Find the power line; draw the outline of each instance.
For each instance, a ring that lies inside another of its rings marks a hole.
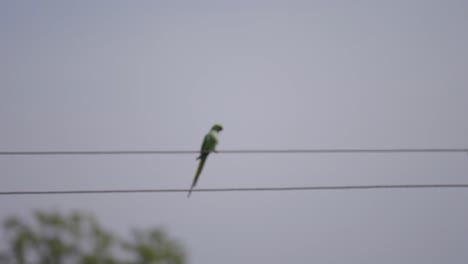
[[[410,189],[459,188],[468,188],[468,184],[402,184],[400,185],[355,185],[333,186],[316,186],[294,187],[261,187],[239,188],[217,188],[195,189],[191,190],[194,192],[248,192],[271,191],[308,191],[331,190],[354,190],[377,189]],[[101,190],[68,190],[46,191],[10,191],[0,192],[0,195],[36,195],[81,194],[106,194],[129,193],[178,193],[180,192],[185,193],[189,191],[189,189],[112,189],[105,189]]]
[[[216,153],[225,154],[306,154],[331,154],[344,153],[342,154],[351,153],[461,153],[463,152],[468,153],[468,148],[395,148],[373,149],[370,148],[366,149],[358,149],[353,149],[276,149],[238,150],[220,150]],[[110,151],[102,150],[86,150],[82,151],[0,151],[0,155],[6,156],[21,155],[158,155],[181,154],[198,154],[200,150],[108,150]]]

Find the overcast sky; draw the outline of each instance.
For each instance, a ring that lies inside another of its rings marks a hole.
[[[335,1],[80,1],[0,1],[0,151],[121,150],[199,150],[204,135],[214,123],[224,124],[217,149],[419,148],[468,148],[468,1],[449,0]],[[29,216],[32,209],[92,212],[105,225],[124,234],[131,227],[163,226],[187,247],[190,264],[281,263],[421,263],[466,263],[468,256],[468,191],[463,189],[379,190],[222,193],[193,193],[189,200],[184,193],[148,194],[92,194],[57,196],[0,196],[0,221],[10,215]],[[340,185],[468,183],[468,156],[462,153],[412,154],[210,154],[197,188]],[[194,155],[117,156],[0,156],[0,191],[93,189],[186,188],[190,186],[197,164]]]

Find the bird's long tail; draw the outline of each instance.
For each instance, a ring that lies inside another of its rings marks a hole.
[[[193,182],[189,191],[187,197],[190,197],[192,190],[195,186],[201,173],[205,162],[207,157],[207,155],[203,155],[199,157],[200,159],[199,165],[194,178]]]

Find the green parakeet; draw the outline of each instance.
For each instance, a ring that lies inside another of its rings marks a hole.
[[[198,156],[197,160],[200,160],[199,165],[194,178],[190,189],[188,193],[189,198],[192,191],[192,190],[195,186],[202,171],[205,162],[210,152],[216,152],[216,146],[218,142],[218,132],[222,131],[223,130],[223,126],[219,124],[215,124],[211,129],[209,133],[205,135],[202,145],[199,157]]]

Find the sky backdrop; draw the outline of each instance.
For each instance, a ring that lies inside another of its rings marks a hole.
[[[335,1],[61,1],[0,1],[0,151],[123,150],[199,150],[204,135],[214,123],[224,124],[224,131],[220,135],[219,150],[254,149],[407,148],[468,148],[468,1],[449,0]],[[193,193],[189,200],[184,193],[150,194],[94,194],[51,196],[0,196],[0,221],[11,215],[30,217],[33,209],[68,211],[80,210],[92,213],[105,225],[124,234],[132,227],[163,226],[188,249],[190,264],[233,263],[412,263],[466,263],[468,255],[468,191],[464,189],[401,189],[336,191]],[[211,154],[197,187],[209,188],[343,185],[468,183],[468,156],[462,153],[412,154]],[[102,189],[189,188],[197,165],[194,155],[105,156],[0,156],[0,191]]]

